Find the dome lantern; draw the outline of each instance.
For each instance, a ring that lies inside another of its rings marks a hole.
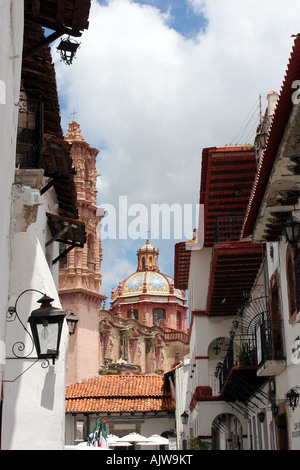
[[[138,264],[137,271],[154,271],[159,272],[158,261],[159,250],[154,246],[155,245],[150,244],[149,239],[147,239],[145,244],[140,248],[137,251],[138,260]]]

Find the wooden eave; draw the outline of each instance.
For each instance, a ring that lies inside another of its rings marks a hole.
[[[214,242],[215,229],[217,217],[222,216],[243,216],[246,211],[256,173],[256,157],[254,148],[246,146],[237,147],[211,148],[204,149],[202,155],[202,164],[200,194],[200,204],[204,204],[204,246],[212,246]]]
[[[236,314],[239,307],[241,307],[245,302],[243,295],[243,291],[251,291],[251,290],[256,279],[263,260],[263,246],[260,244],[254,244],[250,242],[237,242],[214,244],[211,264],[211,268],[208,291],[206,309],[207,314],[211,316],[232,316]]]
[[[52,238],[46,242],[46,246],[51,245],[54,241],[59,242],[68,246],[57,258],[56,258],[51,262],[54,264],[67,254],[71,250],[76,247],[83,247],[86,240],[86,236],[85,227],[84,223],[76,219],[67,218],[52,214],[46,213],[48,220],[48,224],[51,234]]]
[[[29,20],[52,30],[57,31],[75,36],[80,36],[83,30],[88,29],[89,25],[88,21],[91,3],[91,0],[24,0],[24,5],[25,19]]]
[[[267,140],[267,144],[262,156],[253,188],[242,230],[242,238],[252,236],[255,241],[278,241],[282,233],[280,225],[281,221],[288,217],[298,201],[300,195],[299,186],[300,163],[299,154],[299,141],[300,129],[299,104],[292,99],[295,92],[294,84],[299,79],[300,69],[300,35],[296,35],[294,44],[272,121]]]

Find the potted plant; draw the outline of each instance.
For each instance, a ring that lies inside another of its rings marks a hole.
[[[242,343],[242,345],[238,347],[237,353],[237,357],[239,361],[239,365],[243,367],[243,366],[247,366],[251,365],[251,362],[249,354],[249,348],[247,343]]]

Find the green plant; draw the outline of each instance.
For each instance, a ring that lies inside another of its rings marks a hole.
[[[249,358],[249,349],[247,343],[242,343],[242,345],[237,347],[237,358],[240,359],[244,359]]]
[[[193,438],[195,439],[191,439],[189,445],[190,443],[190,449],[195,450],[212,450],[212,444],[209,442],[203,441],[199,438]]]

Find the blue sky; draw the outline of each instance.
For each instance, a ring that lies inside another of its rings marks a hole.
[[[99,150],[97,168],[101,175],[98,180],[98,204],[104,207],[114,207],[118,213],[120,197],[126,196],[131,213],[139,204],[149,209],[155,204],[179,205],[182,209],[189,204],[196,210],[199,195],[202,148],[213,146],[252,143],[255,129],[259,120],[259,97],[261,93],[263,112],[266,105],[266,95],[271,90],[280,91],[293,42],[291,35],[297,33],[300,14],[300,3],[293,0],[164,0],[93,0],[89,20],[89,29],[83,33],[76,59],[70,67],[61,63],[53,45],[61,109],[62,124],[65,132],[75,109],[84,139]],[[136,250],[147,238],[149,227],[142,223],[139,239],[121,238],[103,240],[104,257],[102,265],[103,293],[109,297],[111,289],[136,270]],[[174,244],[190,237],[196,221],[192,221],[189,233],[177,238],[172,233],[168,240],[160,237],[151,240],[160,250],[160,270],[174,277]],[[137,217],[128,216],[129,221],[137,221]]]

